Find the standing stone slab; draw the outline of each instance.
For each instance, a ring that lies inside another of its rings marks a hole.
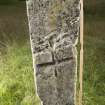
[[[32,50],[34,65],[34,69],[36,73],[37,92],[41,100],[43,105],[75,105],[76,89],[76,76],[77,60],[76,55],[77,57],[76,49],[75,45],[76,47],[77,40],[79,36],[80,18],[80,1],[78,0],[27,0],[27,12],[29,24],[29,28]]]

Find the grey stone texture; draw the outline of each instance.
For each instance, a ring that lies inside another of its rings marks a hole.
[[[76,48],[77,40],[79,36],[80,18],[80,1],[78,0],[27,0],[27,12],[29,24],[30,39],[32,48],[33,59],[34,63],[34,69],[36,73],[37,92],[39,97],[41,100],[43,105],[75,105],[76,91],[76,81],[77,55]]]

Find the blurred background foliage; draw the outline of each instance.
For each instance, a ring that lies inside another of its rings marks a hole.
[[[32,59],[30,46],[28,30],[28,24],[27,20],[26,9],[25,0],[0,0],[0,105],[39,105],[38,97],[35,94],[34,75],[32,64]],[[84,55],[84,82],[83,105],[105,105],[105,0],[85,0],[84,3]]]
[[[5,5],[9,4],[9,5],[18,3],[26,0],[0,0],[0,5]]]
[[[105,105],[105,75],[104,77],[105,71],[105,0],[85,0],[84,3],[84,22],[84,56],[84,85],[84,103],[82,104],[87,105]]]
[[[32,62],[31,49],[29,40],[27,15],[26,14],[26,5],[24,1],[22,0],[0,0],[0,105],[39,105],[38,97],[36,95],[34,80],[34,74]]]

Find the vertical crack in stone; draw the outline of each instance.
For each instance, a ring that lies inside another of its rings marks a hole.
[[[76,89],[76,79],[77,57],[76,48],[77,40],[79,35],[80,19],[80,1],[78,0],[28,0],[27,3],[27,12],[29,24],[30,39],[31,43],[33,58],[33,62],[34,70],[36,73],[35,77],[36,77],[37,88],[37,92],[39,97],[41,100],[43,105],[75,105]]]
[[[55,68],[55,77],[57,77],[58,76],[57,71]]]

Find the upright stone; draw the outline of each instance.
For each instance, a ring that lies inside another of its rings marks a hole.
[[[27,12],[29,24],[29,29],[32,48],[33,59],[34,63],[34,69],[36,73],[37,92],[41,100],[43,105],[75,105],[76,89],[76,76],[77,60],[76,43],[79,35],[80,19],[80,1],[78,0],[27,0]]]

